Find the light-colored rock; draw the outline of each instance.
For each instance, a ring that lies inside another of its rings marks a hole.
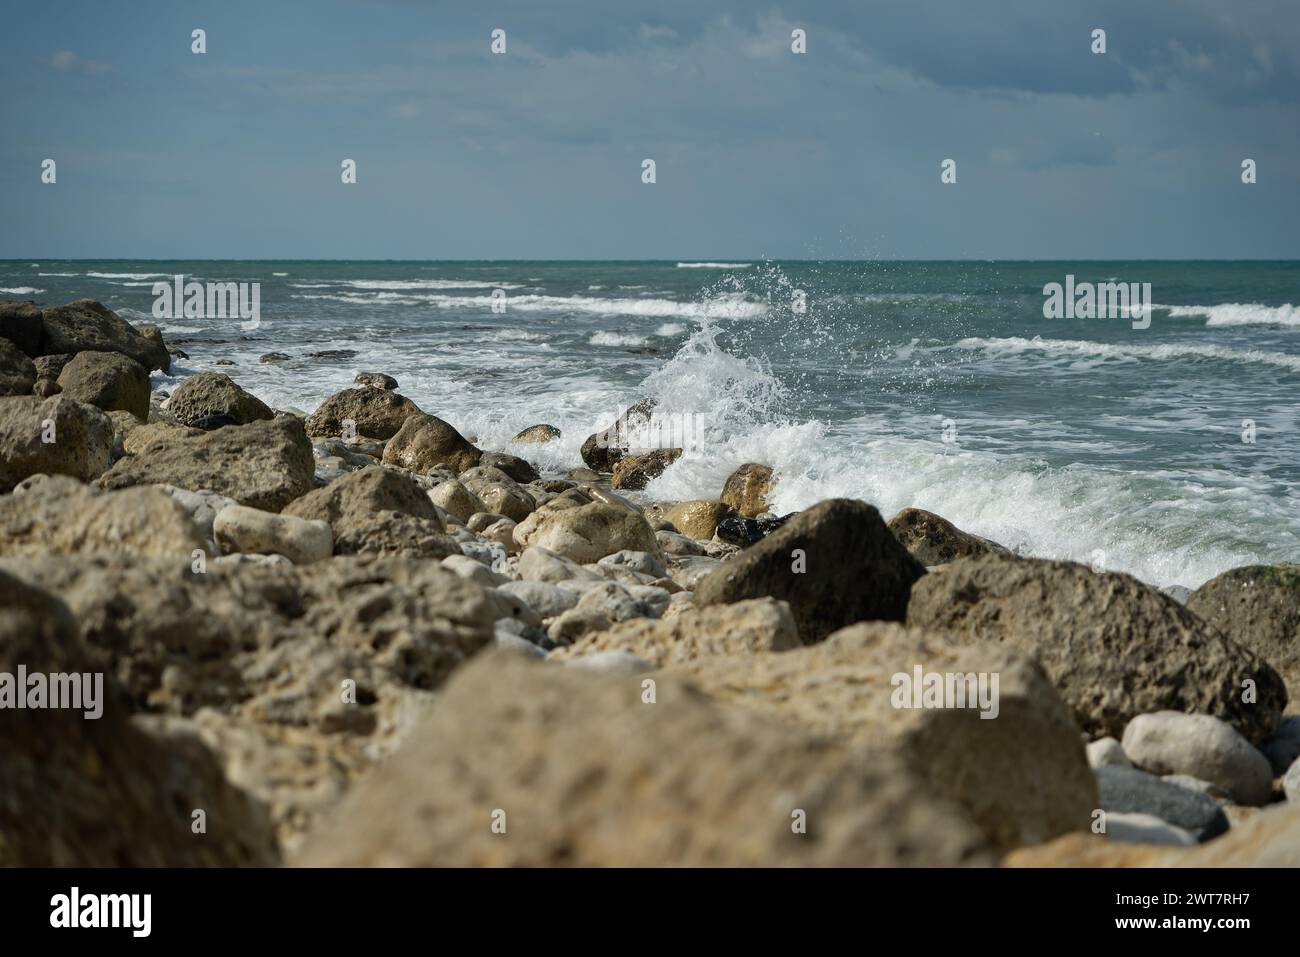
[[[6,493],[25,478],[34,475],[66,475],[88,482],[97,477],[109,467],[114,440],[113,426],[108,416],[96,407],[59,395],[45,399],[35,396],[0,397],[0,494]]]
[[[508,578],[495,572],[487,565],[463,554],[454,554],[441,559],[441,565],[459,576],[475,582],[486,587],[495,587],[509,582]]]
[[[739,515],[754,518],[767,512],[769,508],[768,500],[771,492],[773,471],[769,466],[756,463],[747,463],[740,466],[727,478],[719,500],[729,506]]]
[[[213,529],[217,544],[226,552],[280,554],[295,564],[307,564],[328,558],[333,552],[332,532],[327,522],[271,513],[238,505],[230,505],[215,516]]]
[[[385,447],[383,460],[385,464],[395,465],[417,472],[426,473],[434,467],[445,465],[460,473],[476,465],[482,453],[450,424],[435,416],[421,413],[407,417]],[[388,396],[392,393],[375,390]]]
[[[568,659],[563,662],[567,667],[612,673],[633,675],[655,670],[655,666],[650,662],[623,650],[608,650]]]
[[[1093,769],[1105,766],[1113,766],[1132,767],[1132,763],[1125,753],[1121,744],[1117,739],[1108,736],[1089,743],[1086,747],[1086,751],[1089,764]]]
[[[336,437],[344,435],[365,436],[374,439],[390,439],[395,437],[407,420],[423,415],[413,401],[391,390],[368,387],[342,390],[331,396],[308,417],[305,424],[307,433],[314,437]]]
[[[1127,843],[1168,846],[1192,846],[1198,843],[1194,835],[1184,829],[1168,823],[1153,815],[1140,813],[1111,813],[1106,816],[1106,836],[1113,841]]]
[[[193,427],[204,427],[206,421],[215,418],[228,425],[232,419],[234,424],[247,424],[255,421],[272,419],[275,413],[263,402],[243,389],[227,376],[221,373],[203,372],[187,377],[171,395],[167,404],[168,411],[182,424]]]
[[[552,618],[576,606],[580,596],[571,590],[558,587],[542,581],[512,581],[501,584],[500,589],[520,598],[543,619]]]
[[[515,541],[522,547],[541,546],[580,564],[593,562],[622,550],[633,550],[657,553],[658,545],[653,532],[641,514],[600,502],[554,511],[547,509],[536,511],[518,524],[514,532]]]
[[[443,508],[461,524],[466,524],[474,514],[488,511],[483,503],[458,480],[452,479],[436,486],[428,491],[428,496],[433,503]]]
[[[550,583],[555,583],[574,579],[598,582],[602,580],[601,576],[584,568],[579,564],[543,547],[533,546],[524,549],[519,555],[518,570],[520,576],[523,580]]]
[[[1257,806],[1270,801],[1273,774],[1267,758],[1227,723],[1209,715],[1163,711],[1136,716],[1126,727],[1122,741],[1124,751],[1135,765],[1153,773],[1162,775],[1177,774],[1189,775],[1219,787],[1238,804]]]

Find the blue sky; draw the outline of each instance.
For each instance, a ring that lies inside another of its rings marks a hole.
[[[4,2],[0,40],[0,258],[1300,258],[1300,0],[1094,0],[919,0],[769,3],[722,0],[465,2],[329,1]],[[40,163],[49,156],[58,163],[58,183],[40,183]],[[789,52],[793,28],[807,30],[807,54]],[[339,182],[344,158],[357,160],[358,184]],[[509,52],[491,55],[490,32],[505,29]],[[1108,53],[1092,54],[1090,32],[1106,28]],[[1246,156],[1258,163],[1257,185],[1239,182]],[[957,160],[957,184],[939,182],[944,158]],[[207,54],[190,53],[194,28],[207,30]],[[656,159],[657,183],[641,183],[641,160]]]

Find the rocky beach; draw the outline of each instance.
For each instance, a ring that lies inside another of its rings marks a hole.
[[[406,397],[391,370],[369,368],[306,411],[242,388],[240,365],[85,298],[62,305],[0,301],[0,676],[0,848],[0,866],[1300,866],[1300,575],[1300,564],[1243,565],[1185,589],[997,543],[914,505],[887,514],[857,496],[831,497],[789,512],[773,507],[784,473],[770,462],[744,462],[707,498],[665,501],[647,494],[683,455],[680,448],[629,449],[625,438],[654,420],[657,400],[636,394],[562,466],[540,453],[565,431],[543,420],[489,445],[465,425]],[[33,698],[22,675],[103,675],[102,714],[95,718]],[[982,678],[980,708],[950,693]]]

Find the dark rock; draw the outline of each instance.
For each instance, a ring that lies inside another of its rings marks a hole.
[[[41,354],[73,354],[86,351],[115,352],[128,356],[144,366],[147,371],[158,370],[166,372],[170,369],[170,357],[159,339],[140,331],[98,302],[85,299],[64,305],[45,309],[43,313],[43,332]]]
[[[1191,832],[1202,843],[1229,830],[1229,823],[1220,805],[1212,797],[1163,781],[1158,777],[1136,769],[1110,765],[1096,769],[1101,809],[1109,813],[1146,813]]]
[[[946,564],[959,558],[988,554],[1011,555],[1010,551],[997,543],[963,531],[938,515],[921,509],[905,508],[888,521],[888,528],[916,559],[926,566]]]

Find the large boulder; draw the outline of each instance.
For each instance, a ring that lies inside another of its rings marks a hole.
[[[444,534],[445,527],[428,495],[415,481],[400,472],[380,466],[371,466],[340,477],[323,488],[315,490],[293,502],[284,509],[284,515],[327,522],[333,532],[337,554],[390,553],[412,553],[435,558],[459,552],[453,540]]]
[[[314,437],[336,437],[353,432],[357,435],[377,439],[389,439],[396,435],[408,418],[421,414],[417,405],[411,400],[391,390],[366,386],[359,388],[344,390],[329,397],[306,420],[307,433]]]
[[[109,489],[146,484],[167,484],[190,490],[206,489],[234,498],[239,504],[275,512],[313,488],[315,467],[311,444],[299,419],[288,417],[225,427],[198,435],[162,435],[133,454],[120,459],[100,480],[101,486]]]
[[[938,515],[921,509],[905,508],[888,521],[888,527],[904,547],[923,565],[930,566],[945,564],[960,558],[986,554],[1011,555],[1008,549],[989,540],[963,531]]]
[[[23,395],[30,394],[37,379],[37,368],[30,358],[8,339],[0,338],[0,396]]]
[[[21,352],[31,359],[41,355],[41,343],[43,336],[43,322],[41,309],[29,301],[0,300],[0,338],[9,342]]]
[[[647,399],[630,407],[607,429],[589,436],[581,446],[580,453],[585,465],[598,472],[612,472],[616,464],[627,452],[627,439],[628,433],[648,423],[657,403],[655,399]]]
[[[193,736],[155,735],[132,722],[121,687],[80,643],[77,622],[60,600],[0,571],[0,674],[71,674],[81,699],[73,706],[5,710],[0,733],[0,867],[268,866],[278,862],[271,824],[260,804],[227,782],[213,754]],[[207,831],[197,838],[192,827],[198,809],[206,816]]]
[[[1236,641],[1260,655],[1282,674],[1293,696],[1300,695],[1300,564],[1282,564],[1271,566],[1245,566],[1225,572],[1202,585],[1187,601],[1187,608]]]
[[[109,352],[81,352],[74,356],[60,371],[57,380],[62,396],[92,405],[105,411],[125,411],[143,422],[148,417],[150,402],[149,372],[138,362],[125,355]]]
[[[272,419],[276,414],[266,404],[240,387],[225,374],[211,372],[202,372],[186,378],[175,390],[167,401],[167,410],[180,424],[199,428],[204,421],[216,416],[226,424],[247,424],[255,421]]]
[[[1232,641],[1174,600],[1126,574],[1097,572],[1077,563],[985,556],[958,560],[942,571],[926,576],[914,586],[907,616],[910,625],[974,639],[1006,643],[1039,658],[1081,725],[1092,737],[1121,737],[1127,723],[1139,714],[1167,710],[1214,715],[1224,719],[1257,745],[1275,729],[1287,698],[1281,678],[1263,659]]]
[[[132,358],[147,370],[170,371],[170,357],[160,339],[142,332],[101,304],[93,300],[83,299],[64,305],[45,309],[43,313],[43,332],[40,350],[43,355],[89,352],[115,352]]]
[[[732,605],[687,610],[669,620],[641,618],[619,622],[606,630],[594,632],[571,645],[555,649],[549,657],[555,660],[575,660],[601,652],[620,651],[630,653],[659,667],[690,662],[701,657],[717,655],[749,658],[763,652],[785,651],[799,646],[797,631],[789,607],[783,602],[765,598],[739,602]]]
[[[293,861],[307,866],[666,866],[929,865],[988,864],[992,858],[982,838],[957,808],[933,797],[904,769],[839,748],[812,736],[721,707],[681,681],[556,668],[505,652],[472,662],[452,678],[428,720],[392,759],[359,782]]]
[[[726,603],[769,595],[788,602],[794,612],[802,643],[813,644],[838,629],[862,620],[904,620],[912,584],[926,573],[889,532],[876,508],[858,500],[836,499],[824,501],[796,515],[765,539],[727,560],[696,585],[694,598],[698,606]]]
[[[438,417],[422,413],[408,417],[384,448],[383,463],[395,465],[423,474],[440,465],[444,465],[459,473],[476,466],[482,454],[480,450],[467,440],[451,425]]]
[[[622,550],[645,551],[657,556],[660,552],[655,534],[645,519],[638,511],[607,503],[594,501],[568,508],[551,508],[558,499],[529,515],[514,528],[513,537],[519,547],[539,546],[580,564],[594,563],[606,556]]]
[[[1042,841],[1089,826],[1098,791],[1076,726],[1041,667],[1030,656],[991,644],[962,645],[891,623],[872,622],[838,631],[821,644],[782,653],[742,653],[696,658],[677,667],[712,696],[784,720],[807,731],[887,753],[928,783],[931,792],[963,806],[995,846],[1003,849]],[[967,696],[929,700],[912,693],[919,668],[921,684],[934,678]]]
[[[20,494],[0,497],[0,556],[35,556],[47,554],[116,556],[120,561],[141,558],[171,558],[190,561],[195,549],[205,549],[203,536],[183,507],[164,491],[147,486],[106,493],[65,476],[51,476],[22,489]]]
[[[108,416],[97,408],[59,395],[51,397],[19,396],[0,398],[0,494],[11,491],[23,479],[36,474],[67,475],[86,482],[96,478],[109,467],[114,438],[114,428]]]
[[[720,496],[720,500],[731,507],[739,516],[754,518],[768,511],[773,475],[772,467],[757,463],[745,463],[740,466],[727,478]]]

